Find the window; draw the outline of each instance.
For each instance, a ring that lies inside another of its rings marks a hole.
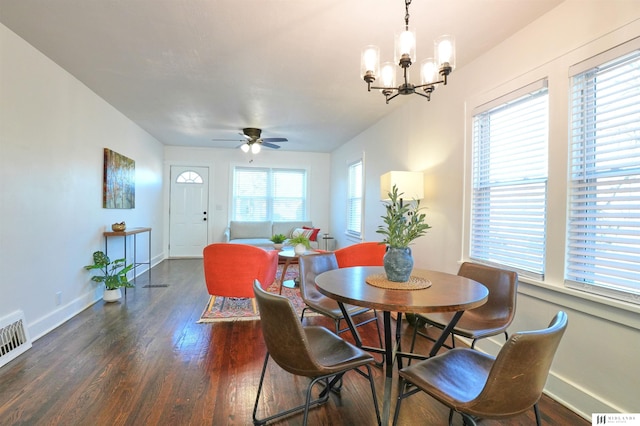
[[[306,170],[235,167],[234,172],[233,197],[233,220],[244,221],[263,221],[270,220],[275,221],[306,220],[307,207],[306,202],[307,185],[306,178]]]
[[[197,172],[193,171],[183,171],[176,179],[176,183],[193,184],[200,184],[204,183],[202,178]]]
[[[548,169],[548,93],[545,81],[539,81],[478,108],[473,117],[472,199],[470,257],[479,261],[508,267],[541,278],[544,274],[545,262],[546,200]]]
[[[362,214],[363,192],[363,165],[362,158],[348,165],[348,193],[347,216],[347,234],[359,238],[362,234]]]
[[[614,59],[611,51],[572,68],[571,152],[570,157],[570,186],[567,259],[565,278],[567,285],[607,296],[640,303],[640,177],[640,51],[629,52],[628,46],[624,55],[618,50]]]

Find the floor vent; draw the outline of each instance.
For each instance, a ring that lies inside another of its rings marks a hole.
[[[144,285],[143,288],[166,288],[170,286],[167,284],[147,284],[149,285]]]
[[[24,313],[21,311],[17,311],[9,315],[0,319],[0,368],[30,348],[32,344],[25,325]]]

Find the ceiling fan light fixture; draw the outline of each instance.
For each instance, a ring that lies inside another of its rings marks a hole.
[[[244,143],[246,144],[242,144],[240,147],[241,150],[246,153],[250,150],[250,147],[248,143]]]
[[[258,143],[253,143],[251,146],[251,152],[254,154],[256,154],[260,152],[261,150],[260,144]]]

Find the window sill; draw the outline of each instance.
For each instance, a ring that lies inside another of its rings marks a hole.
[[[554,285],[540,281],[527,277],[520,276],[518,292],[534,298],[553,303],[610,321],[639,330],[640,330],[640,305],[600,296],[596,294],[585,292],[559,285]]]

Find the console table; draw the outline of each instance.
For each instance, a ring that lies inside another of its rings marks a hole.
[[[105,238],[105,255],[108,255],[108,243],[109,237],[123,237],[124,255],[125,261],[127,258],[127,236],[133,235],[134,246],[133,247],[133,265],[134,281],[136,277],[136,267],[143,265],[148,265],[148,272],[149,284],[151,284],[151,228],[145,227],[126,229],[125,231],[105,231],[103,234]],[[137,235],[141,233],[148,233],[148,250],[149,257],[147,262],[137,262]]]

